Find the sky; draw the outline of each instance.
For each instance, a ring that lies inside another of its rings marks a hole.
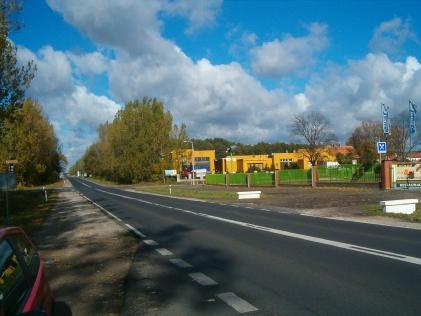
[[[116,113],[128,101],[150,97],[158,98],[172,114],[175,124],[186,123],[191,138],[220,137],[249,144],[265,141],[300,142],[299,137],[290,133],[290,125],[295,115],[316,110],[326,116],[341,143],[345,143],[354,128],[364,120],[381,120],[380,103],[388,104],[392,116],[408,109],[408,98],[421,106],[421,1],[362,1],[331,0],[327,1],[177,0],[25,0],[20,16],[25,28],[10,35],[18,50],[18,60],[23,63],[32,59],[37,65],[37,73],[27,94],[41,103],[45,113],[54,126],[64,152],[71,164],[81,157],[88,146],[96,141],[98,125],[113,120]]]

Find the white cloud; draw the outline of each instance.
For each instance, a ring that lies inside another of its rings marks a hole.
[[[104,55],[99,52],[94,52],[86,54],[76,54],[68,51],[67,56],[74,65],[75,71],[81,74],[92,75],[98,75],[103,73],[107,71],[108,61]]]
[[[37,71],[34,79],[28,91],[28,95],[39,101],[42,105],[45,112],[54,126],[58,128],[56,131],[63,145],[65,152],[68,156],[69,160],[73,163],[83,152],[86,147],[81,147],[74,148],[71,140],[67,137],[69,130],[73,130],[73,138],[77,136],[80,139],[87,139],[91,141],[94,137],[97,126],[108,120],[112,120],[119,107],[117,103],[104,96],[98,96],[88,91],[86,87],[77,82],[74,78],[73,73],[76,69],[72,69],[70,57],[63,52],[54,50],[51,46],[46,46],[35,53],[23,47],[19,47],[18,52],[18,59],[22,62],[29,60],[33,60],[37,66]],[[81,60],[84,60],[84,56],[80,55]],[[87,59],[92,58],[88,55]]]
[[[404,63],[391,61],[385,54],[368,54],[365,58],[358,60],[350,60],[346,66],[329,68],[323,76],[316,77],[307,85],[304,93],[310,104],[307,108],[311,110],[317,110],[329,117],[342,140],[347,138],[355,126],[359,125],[360,121],[366,119],[380,120],[380,104],[384,103],[390,106],[393,115],[406,110],[409,98],[416,100],[421,100],[421,65],[417,59],[409,56]]]
[[[404,62],[394,62],[383,54],[370,54],[359,60],[352,60],[343,66],[331,65],[322,75],[313,75],[303,90],[293,94],[278,89],[268,90],[238,63],[216,65],[205,59],[194,61],[174,43],[161,36],[162,22],[158,16],[163,9],[164,1],[139,1],[117,0],[113,1],[75,0],[64,1],[49,0],[50,4],[70,22],[93,40],[114,50],[114,59],[107,62],[107,71],[111,93],[121,103],[146,96],[159,98],[173,114],[176,123],[186,122],[192,137],[223,137],[248,143],[261,141],[290,140],[289,123],[293,115],[306,110],[320,111],[330,118],[343,142],[355,126],[363,119],[378,119],[380,102],[384,102],[397,112],[407,104],[407,99],[421,100],[421,65],[415,57],[410,57]],[[316,56],[329,44],[326,25],[315,23],[310,25],[308,35],[301,37],[286,35],[283,39],[265,43],[253,51],[253,65],[256,73],[263,76],[276,77],[305,70],[316,62]],[[76,116],[68,115],[67,124],[84,123],[76,126],[89,126],[74,133],[75,143],[79,136],[94,130],[96,122],[103,121],[119,107],[114,101],[96,96],[79,84],[73,84],[63,106]],[[252,44],[256,39],[251,35],[243,39]],[[92,104],[92,108],[86,109],[82,104]],[[61,103],[58,98],[50,102]],[[83,113],[84,117],[77,116],[78,112]],[[55,106],[49,105],[53,112]]]
[[[412,32],[410,23],[408,19],[403,21],[399,18],[395,18],[388,21],[382,22],[375,30],[369,44],[369,48],[374,52],[381,52],[390,54],[394,54],[400,51],[401,47],[409,40],[417,41],[416,35]]]
[[[276,39],[272,41],[263,43],[260,47],[256,47],[251,50],[252,62],[252,67],[257,74],[264,77],[275,78],[279,78],[293,72],[299,72],[304,70],[310,65],[315,64],[315,55],[328,46],[329,41],[327,35],[327,26],[323,24],[314,23],[309,26],[309,35],[301,37],[294,37],[288,34],[282,40]]]
[[[186,31],[188,33],[192,33],[203,27],[207,27],[211,26],[215,23],[216,17],[219,12],[220,8],[222,4],[222,0],[180,0],[176,1],[167,1],[164,5],[163,9],[166,13],[175,15],[179,15],[185,17],[189,20],[190,25]]]

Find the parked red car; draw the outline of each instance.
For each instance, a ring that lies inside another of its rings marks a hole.
[[[53,297],[48,283],[46,277],[45,267],[36,248],[22,229],[14,227],[8,228],[0,228],[0,316],[31,315],[46,315],[51,316],[53,313]]]

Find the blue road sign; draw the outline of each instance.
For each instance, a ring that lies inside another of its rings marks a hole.
[[[377,151],[379,154],[383,154],[387,153],[387,143],[385,142],[377,142]]]

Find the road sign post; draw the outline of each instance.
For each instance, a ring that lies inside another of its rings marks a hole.
[[[377,153],[378,151],[380,157],[379,159],[380,164],[382,160],[381,157],[382,154],[386,154],[387,152],[387,143],[382,141],[378,141],[377,144]]]

